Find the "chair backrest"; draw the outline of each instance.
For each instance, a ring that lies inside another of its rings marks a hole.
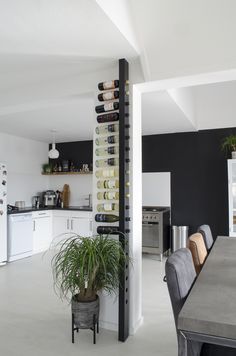
[[[193,262],[191,253],[188,248],[181,248],[174,252],[167,260],[165,266],[166,279],[172,306],[175,322],[177,334],[178,344],[178,356],[182,356],[186,355],[186,343],[182,335],[178,332],[177,326],[178,316],[196,278],[196,273]],[[198,342],[188,341],[189,349],[188,356],[199,356],[201,351],[202,344]]]
[[[197,274],[199,274],[201,270],[205,260],[207,256],[207,252],[205,244],[201,233],[195,233],[189,237],[189,242],[188,246],[192,254],[192,256],[195,268]]]
[[[184,303],[195,280],[196,276],[196,272],[193,263],[191,252],[186,248],[181,248],[174,252],[167,260],[165,265],[166,279],[170,297],[174,316],[176,326],[177,328],[177,319],[180,311]]]
[[[210,250],[212,246],[213,242],[213,238],[211,230],[209,225],[204,224],[204,225],[199,226],[198,228],[198,232],[202,234],[207,250]]]

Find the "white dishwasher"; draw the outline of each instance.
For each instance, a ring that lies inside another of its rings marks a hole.
[[[33,245],[33,240],[32,217],[32,213],[27,213],[21,214],[13,214],[8,216],[8,262],[9,262],[24,258],[32,255]]]

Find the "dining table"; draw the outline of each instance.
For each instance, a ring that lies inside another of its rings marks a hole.
[[[204,264],[202,269],[195,282],[183,306],[178,318],[178,322],[177,326],[186,343],[186,354],[188,354],[188,341],[195,341],[233,347],[236,348],[236,238],[227,236],[218,236]]]

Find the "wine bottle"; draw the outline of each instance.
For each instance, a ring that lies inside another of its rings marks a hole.
[[[97,122],[100,123],[104,123],[108,122],[117,121],[119,120],[119,113],[117,112],[112,112],[114,113],[110,113],[97,116]]]
[[[119,192],[111,191],[107,191],[103,192],[98,192],[97,195],[97,199],[100,200],[119,200]]]
[[[119,164],[119,159],[117,158],[110,158],[106,159],[96,160],[95,164],[97,168],[98,167],[102,167],[113,166],[118,166]]]
[[[114,136],[109,136],[98,138],[96,138],[95,142],[97,146],[103,146],[103,145],[119,143],[119,135],[112,135]]]
[[[97,126],[95,130],[97,134],[105,134],[111,132],[118,132],[119,130],[119,125],[117,124],[108,124],[110,125],[105,125],[98,127]]]
[[[109,147],[97,149],[96,150],[95,152],[96,156],[104,156],[116,154],[119,154],[119,147],[117,146],[111,146]]]
[[[95,174],[97,178],[109,178],[118,177],[119,175],[119,169],[117,168],[106,168],[108,169],[104,169],[96,171]]]
[[[98,226],[97,229],[97,233],[100,234],[118,234],[119,232],[119,227],[117,226]]]
[[[97,207],[97,211],[100,212],[110,212],[114,211],[118,212],[119,210],[119,205],[115,203],[105,203],[103,204],[98,204]]]
[[[110,102],[108,103],[107,103],[103,105],[96,106],[95,109],[96,113],[101,113],[109,111],[118,110],[119,108],[119,102]]]
[[[119,98],[119,91],[115,90],[116,91],[103,92],[105,93],[98,94],[98,99],[99,101],[103,101],[114,100]]]
[[[111,214],[96,214],[95,217],[95,221],[100,222],[115,222],[119,221],[119,216],[118,216]]]
[[[113,81],[100,82],[98,85],[98,89],[102,91],[103,90],[107,90],[114,89],[119,87],[119,80],[111,80]]]
[[[100,179],[97,183],[97,188],[100,189],[114,189],[119,188],[119,180],[115,179],[109,179],[111,180],[107,180],[101,181]]]

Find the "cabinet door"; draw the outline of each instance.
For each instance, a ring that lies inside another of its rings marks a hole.
[[[53,219],[53,244],[55,244],[65,239],[71,235],[69,235],[70,231],[70,220],[69,216],[54,216]]]
[[[33,220],[33,253],[40,253],[38,252],[46,251],[50,246],[52,238],[52,230],[51,217],[42,217]]]
[[[92,234],[92,219],[90,218],[78,217],[74,217],[72,218],[71,219],[71,232],[74,233],[75,233],[81,236],[91,236]]]

